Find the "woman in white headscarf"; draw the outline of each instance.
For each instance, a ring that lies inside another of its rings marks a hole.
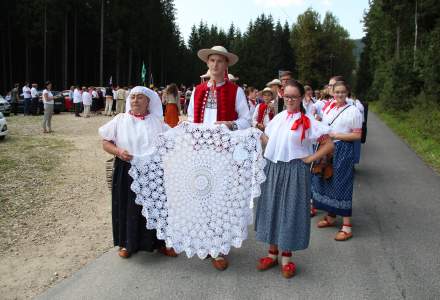
[[[133,159],[151,153],[153,144],[158,135],[169,128],[161,119],[162,112],[160,100],[155,92],[145,87],[139,86],[132,89],[127,100],[129,104],[127,112],[119,114],[106,124],[99,128],[99,133],[103,140],[103,149],[110,154],[116,156],[114,166],[112,189],[112,218],[114,245],[119,247],[119,256],[126,258],[140,250],[152,252],[156,249],[168,256],[177,256],[173,250],[165,248],[164,242],[157,239],[155,230],[147,230],[145,218],[141,214],[142,206],[135,204],[136,195],[131,189],[132,179],[128,173]]]

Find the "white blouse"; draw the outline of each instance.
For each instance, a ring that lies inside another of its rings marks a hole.
[[[275,163],[279,161],[288,162],[294,159],[301,159],[313,154],[313,145],[320,137],[329,133],[330,132],[330,128],[322,123],[310,117],[310,129],[306,130],[305,139],[301,142],[302,126],[295,130],[290,129],[295,121],[300,118],[301,114],[300,112],[296,113],[289,117],[286,109],[275,116],[265,129],[265,133],[269,138],[269,140],[265,150],[264,157],[269,160]]]
[[[120,113],[107,123],[99,128],[99,135],[105,140],[110,141],[115,143],[117,147],[121,148],[127,151],[136,158],[142,156],[151,154],[153,152],[152,145],[153,147],[153,142],[159,134],[171,128],[157,117],[151,114],[147,115],[144,120],[136,118],[128,113]]]
[[[322,120],[323,115],[323,111],[322,111],[327,102],[327,100],[318,100],[314,103],[313,108],[314,114],[315,114],[321,118]]]
[[[261,104],[258,104],[256,107],[252,117],[252,126],[254,127],[256,126],[258,122],[257,122],[259,110],[259,108]],[[269,113],[269,108],[267,108],[264,114],[263,123],[264,126],[268,126],[266,125],[270,122]]]
[[[237,90],[235,105],[235,109],[238,115],[236,122],[238,129],[245,129],[249,127],[251,122],[251,117],[246,97],[243,90],[240,86]],[[215,102],[210,109],[208,102],[204,112],[204,117],[203,124],[208,125],[213,125],[217,120],[217,109]],[[188,108],[188,121],[193,123],[194,119],[194,99],[195,89],[193,90]],[[208,88],[213,84],[208,81]],[[223,85],[225,83],[219,83],[217,86]]]
[[[324,110],[323,114],[323,118],[322,122],[329,125],[336,117],[336,120],[330,125],[332,133],[343,133],[360,132],[362,129],[362,116],[358,108],[355,106],[347,103],[345,106],[339,107],[335,106],[331,109],[331,104]],[[337,115],[348,105],[348,106],[338,117]]]
[[[249,111],[249,115],[252,116],[253,116],[255,111],[256,111],[257,104],[253,104],[249,99],[248,101]]]
[[[79,89],[75,89],[74,91],[73,98],[73,102],[76,103],[80,103],[82,102],[81,97],[81,93]]]
[[[46,104],[54,104],[53,95],[50,90],[45,89],[44,91],[43,89],[42,95],[43,103]]]
[[[311,100],[307,103],[305,99],[303,99],[302,102],[302,104],[305,110],[307,115],[309,116],[313,116],[313,112],[314,102]]]
[[[83,105],[91,105],[92,103],[92,97],[90,93],[86,91],[83,91],[82,95],[82,99]]]
[[[24,98],[29,99],[27,98],[31,98],[31,89],[29,87],[25,86],[22,89],[23,94]]]

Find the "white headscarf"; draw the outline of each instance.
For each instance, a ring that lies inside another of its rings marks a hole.
[[[150,89],[143,86],[137,86],[133,88],[132,88],[126,100],[126,112],[129,112],[131,109],[130,99],[131,95],[140,94],[142,94],[146,96],[150,99],[149,106],[149,112],[159,118],[163,118],[163,113],[162,104],[160,99],[156,92]]]

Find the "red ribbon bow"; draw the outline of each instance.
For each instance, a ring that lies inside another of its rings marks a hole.
[[[305,134],[306,130],[310,128],[310,119],[304,114],[302,112],[300,118],[296,120],[293,124],[291,128],[291,130],[296,130],[298,129],[300,125],[302,125],[301,142],[305,139]]]

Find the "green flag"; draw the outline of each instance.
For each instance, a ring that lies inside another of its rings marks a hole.
[[[142,64],[141,76],[142,84],[145,84],[145,77],[147,72],[146,69],[144,62]]]

